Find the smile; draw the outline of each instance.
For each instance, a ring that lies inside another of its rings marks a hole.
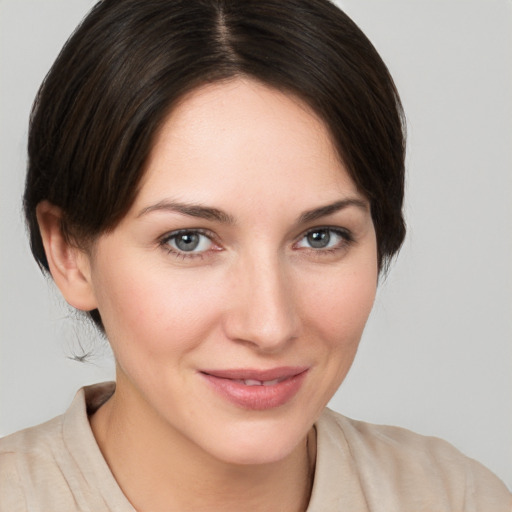
[[[264,371],[243,369],[239,370],[207,370],[199,372],[217,395],[238,407],[253,410],[265,410],[282,406],[291,401],[301,388],[308,371],[308,367],[283,367]]]

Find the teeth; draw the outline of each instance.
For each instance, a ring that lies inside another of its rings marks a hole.
[[[245,379],[247,380],[244,380],[244,384],[248,386],[258,386],[262,385],[262,382],[258,380],[249,379]]]
[[[246,379],[242,382],[247,386],[272,386],[278,384],[283,379],[277,379],[266,381],[262,381],[251,379]]]

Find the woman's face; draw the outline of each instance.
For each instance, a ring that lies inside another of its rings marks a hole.
[[[250,80],[237,79],[230,82],[205,86],[188,95],[169,116],[156,139],[136,201],[116,229],[98,239],[87,261],[91,289],[118,364],[118,398],[137,405],[136,415],[151,417],[170,432],[220,460],[235,463],[264,463],[283,459],[301,442],[344,378],[352,362],[375,295],[377,279],[376,238],[367,200],[360,194],[337,157],[324,124],[300,100]]]

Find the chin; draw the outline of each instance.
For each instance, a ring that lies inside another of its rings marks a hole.
[[[257,445],[245,446],[236,445],[239,447],[233,447],[218,453],[216,457],[219,460],[230,465],[241,465],[245,466],[256,465],[265,465],[274,464],[284,460],[294,452],[301,443],[301,439],[297,444],[286,446],[277,446],[273,443],[262,443]]]
[[[297,425],[297,422],[287,421],[279,421],[271,420],[245,421],[228,427],[221,439],[211,439],[209,452],[216,458],[227,464],[240,465],[262,465],[276,463],[287,458],[304,443],[311,427],[309,424]]]

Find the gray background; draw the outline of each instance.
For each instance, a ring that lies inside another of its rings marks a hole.
[[[409,141],[406,213],[409,229],[407,241],[386,282],[382,284],[354,367],[330,406],[347,415],[372,422],[401,425],[424,434],[442,437],[492,469],[512,488],[512,45],[512,2],[508,0],[347,0],[340,3],[372,40],[390,67],[402,96],[409,123]],[[80,385],[113,378],[113,366],[104,343],[64,305],[52,285],[43,278],[30,257],[20,210],[20,197],[23,185],[28,112],[36,90],[68,35],[93,2],[89,0],[0,0],[0,252],[0,434],[6,434],[62,413]],[[87,350],[97,347],[91,363],[82,365],[68,358],[81,347]]]

